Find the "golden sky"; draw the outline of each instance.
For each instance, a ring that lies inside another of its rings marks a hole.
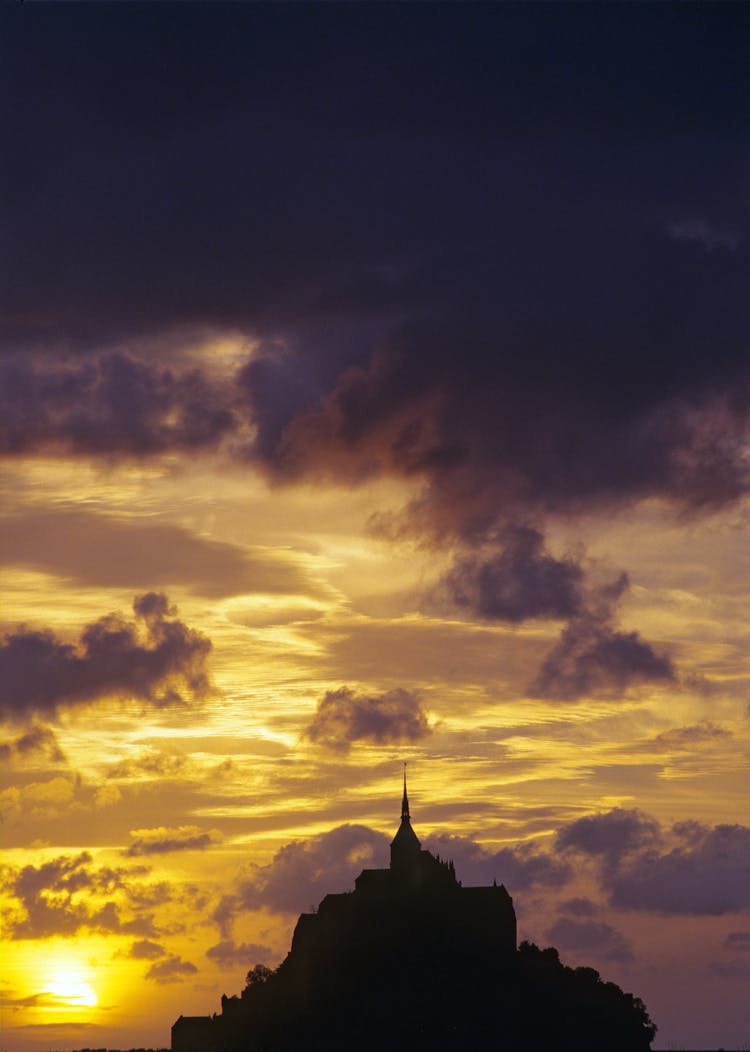
[[[746,993],[750,967],[750,388],[746,322],[748,246],[737,93],[747,8],[414,7],[199,5],[115,5],[5,9],[8,131],[14,157],[3,202],[10,249],[0,357],[0,545],[2,577],[3,1047],[9,1052],[166,1046],[176,1016],[216,1012],[253,964],[282,961],[298,914],[386,857],[399,818],[402,763],[407,762],[413,824],[424,845],[452,859],[464,884],[504,882],[515,899],[520,938],[558,947],[565,963],[590,965],[644,999],[658,1028],[656,1047],[733,1047],[748,1039]]]

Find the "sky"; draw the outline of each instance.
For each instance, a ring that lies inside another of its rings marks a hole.
[[[386,858],[400,813],[402,763],[407,762],[413,826],[426,847],[452,858],[463,884],[504,883],[514,897],[521,937],[558,948],[565,963],[589,965],[646,1001],[661,1048],[740,1047],[749,1040],[750,918],[750,425],[747,5],[199,5],[6,5],[2,10],[2,310],[0,372],[2,615],[0,684],[3,826],[3,1049],[166,1046],[176,1016],[216,1012],[254,964],[282,961],[298,914]]]

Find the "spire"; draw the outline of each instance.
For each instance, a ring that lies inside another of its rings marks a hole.
[[[406,763],[404,763],[403,788],[401,819],[399,828],[391,844],[391,868],[402,872],[412,869],[415,864],[415,859],[419,860],[421,845],[411,826],[406,780]]]
[[[403,784],[403,793],[401,817],[402,821],[405,819],[410,821],[409,806],[406,782],[406,763],[404,763]]]

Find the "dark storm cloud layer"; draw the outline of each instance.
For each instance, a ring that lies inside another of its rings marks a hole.
[[[54,11],[5,14],[5,97],[15,101],[5,119],[14,163],[5,173],[10,239],[9,325],[22,337],[49,338],[50,326],[72,338],[196,319],[255,323],[323,312],[383,311],[425,301],[437,280],[462,275],[469,252],[485,251],[481,288],[456,290],[465,297],[486,295],[508,255],[517,274],[530,264],[513,243],[525,229],[528,244],[553,214],[566,236],[582,208],[601,225],[614,186],[645,219],[663,215],[683,239],[703,226],[718,247],[734,242],[709,233],[734,227],[745,100],[743,12],[467,10],[446,5],[439,11],[328,9],[294,11],[211,7],[189,11],[79,12],[71,19]],[[549,187],[543,162],[555,150],[557,179]],[[510,196],[519,221],[502,223]],[[700,149],[703,164],[680,166]],[[139,77],[132,76],[132,54],[139,56]]]
[[[318,704],[317,710],[305,733],[313,741],[337,749],[344,750],[357,741],[367,741],[379,744],[418,741],[428,736],[431,731],[419,698],[414,692],[400,688],[377,695],[359,694],[349,688],[344,687],[326,692]]]
[[[151,592],[135,598],[133,622],[112,613],[85,627],[76,646],[58,640],[52,633],[22,629],[6,634],[0,644],[0,715],[6,718],[26,718],[34,714],[54,715],[59,706],[87,703],[106,697],[128,697],[160,706],[183,703],[183,695],[199,698],[206,696],[211,686],[205,664],[212,645],[209,639],[177,619],[165,596]]]
[[[324,474],[353,481],[386,470],[427,482],[411,513],[433,529],[464,535],[485,530],[515,506],[559,509],[657,494],[695,508],[731,500],[748,487],[747,468],[739,453],[748,418],[745,177],[743,135],[748,98],[744,47],[749,11],[740,5],[596,7],[492,6],[284,8],[210,5],[172,12],[162,8],[4,10],[10,165],[4,169],[9,272],[5,282],[7,348],[95,348],[180,326],[233,326],[267,341],[267,354],[246,368],[231,396],[194,371],[172,371],[122,355],[46,369],[12,360],[10,379],[16,403],[6,441],[10,450],[54,442],[79,451],[141,453],[212,446],[250,412],[259,427],[256,451],[276,479]]]
[[[601,879],[613,905],[620,908],[652,911],[667,915],[720,915],[750,908],[750,828],[737,824],[708,827],[696,822],[680,822],[667,831],[652,818],[638,811],[615,808],[611,811],[582,818],[561,828],[557,836],[557,845],[564,853],[575,852],[599,861]]]
[[[40,449],[108,456],[145,456],[167,451],[204,449],[215,445],[236,423],[226,404],[228,397],[215,390],[199,369],[177,371],[116,353],[72,363],[59,361],[52,365],[16,360],[0,364],[2,427],[0,431],[0,452],[11,454]]]

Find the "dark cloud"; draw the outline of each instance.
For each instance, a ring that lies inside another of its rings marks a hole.
[[[179,851],[204,850],[217,842],[221,838],[217,830],[203,830],[196,826],[184,826],[176,828],[168,828],[162,827],[132,831],[133,840],[124,853],[128,856],[139,856],[170,853]]]
[[[177,619],[165,596],[157,593],[147,593],[134,599],[134,621],[112,614],[84,627],[77,645],[61,642],[50,632],[21,629],[5,635],[0,646],[0,704],[5,717],[25,718],[34,713],[54,714],[59,706],[86,703],[105,697],[129,697],[160,706],[184,702],[184,693],[197,698],[205,697],[211,688],[205,662],[211,648],[210,640]]]
[[[363,868],[387,865],[389,838],[365,826],[346,824],[310,839],[295,841],[282,846],[268,865],[252,867],[247,877],[242,880],[238,893],[239,905],[252,909],[265,907],[277,912],[298,913],[314,906],[329,892],[352,890],[355,878]]]
[[[503,884],[511,891],[524,890],[534,885],[558,888],[570,879],[572,871],[568,864],[541,850],[535,844],[521,843],[512,848],[502,848],[495,852],[489,851],[469,838],[451,835],[442,835],[427,838],[424,847],[454,861],[458,878],[466,885],[484,885],[496,881]]]
[[[204,595],[219,596],[258,592],[271,593],[310,594],[315,588],[293,560],[266,550],[254,550],[201,537],[180,526],[137,522],[80,510],[50,508],[26,512],[23,516],[0,517],[0,548],[5,565],[20,566],[68,578],[85,586],[139,589],[178,583]],[[49,536],[54,535],[56,544],[50,545]]]
[[[750,828],[737,824],[708,827],[694,821],[678,823],[668,830],[640,811],[616,808],[611,811],[585,817],[563,826],[557,834],[556,845],[563,852],[578,853],[595,859],[601,864],[600,877],[611,904],[619,908],[652,911],[667,915],[720,915],[750,908]]]
[[[617,628],[614,621],[614,606],[629,584],[627,575],[622,574],[615,582],[598,590],[598,594],[589,598],[587,609],[571,619],[560,635],[559,640],[544,660],[528,690],[533,696],[566,701],[572,701],[589,695],[621,695],[632,686],[647,682],[670,682],[676,679],[674,666],[668,657],[657,653],[636,631],[625,632]]]
[[[154,960],[166,956],[167,952],[164,947],[159,944],[148,939],[144,939],[133,942],[128,952],[127,956],[134,959],[143,960]]]
[[[587,816],[562,826],[556,836],[556,846],[563,851],[570,849],[604,859],[609,863],[614,862],[627,853],[658,845],[661,839],[661,832],[658,822],[636,809],[630,810],[615,808],[608,812]]]
[[[719,915],[750,908],[750,828],[739,825],[718,825],[712,828],[703,827],[699,835],[687,837],[678,835],[677,845],[664,852],[653,851],[641,853],[626,861],[609,875],[608,882],[612,904],[622,908],[650,910],[669,915]]]
[[[565,950],[581,951],[583,953],[593,953],[605,959],[624,962],[633,960],[632,948],[621,932],[606,923],[599,921],[573,919],[565,917],[558,920],[546,931],[546,937],[555,945]]]
[[[180,956],[171,956],[164,960],[152,964],[145,973],[145,978],[160,984],[165,984],[182,981],[186,976],[198,973],[197,967],[189,961],[183,961]]]
[[[190,451],[214,446],[236,425],[226,404],[226,400],[196,368],[180,372],[118,352],[77,362],[41,362],[14,359],[0,364],[0,389],[3,393],[0,405],[0,454],[18,454],[37,451],[84,453],[96,456],[142,456],[177,450]]]
[[[243,943],[237,944],[231,939],[226,939],[209,948],[206,952],[207,957],[223,969],[230,969],[240,965],[247,969],[256,963],[268,964],[273,958],[273,951],[268,947],[260,944],[250,943]]]
[[[406,475],[425,488],[411,510],[412,521],[465,537],[521,510],[568,509],[659,496],[691,508],[721,505],[748,490],[748,470],[742,454],[748,420],[747,327],[747,220],[743,142],[746,13],[742,5],[581,7],[478,5],[468,16],[461,7],[328,10],[324,5],[283,11],[250,5],[180,11],[179,20],[149,6],[102,15],[86,9],[69,24],[52,8],[5,16],[3,75],[10,98],[30,67],[41,71],[5,117],[4,227],[11,268],[4,283],[4,342],[11,351],[63,349],[70,355],[54,368],[16,354],[8,368],[7,449],[54,446],[108,456],[210,447],[238,426],[244,411],[257,423],[256,454],[276,479],[328,475],[355,481],[379,471]],[[133,346],[168,329],[238,328],[265,346],[229,393],[201,372],[158,366],[145,354],[79,354],[106,345]],[[139,84],[132,86],[129,65],[139,52]]]
[[[502,546],[499,551],[481,556],[467,555],[457,558],[442,583],[450,601],[483,619],[519,622],[532,618],[554,618],[567,619],[579,613],[582,603],[583,570],[577,562],[571,559],[558,560],[545,551],[543,534],[529,525],[508,525],[501,532],[499,540]]]
[[[431,731],[419,697],[415,692],[399,688],[377,695],[359,694],[349,688],[343,687],[326,693],[319,702],[316,713],[305,732],[311,740],[336,749],[347,749],[354,742],[365,741],[381,744],[418,741],[428,736]]]
[[[38,755],[46,756],[51,763],[61,763],[66,760],[54,733],[50,728],[37,725],[32,725],[27,731],[14,739],[0,743],[0,758],[5,761]]]

